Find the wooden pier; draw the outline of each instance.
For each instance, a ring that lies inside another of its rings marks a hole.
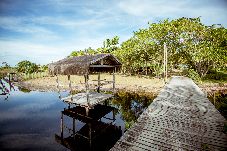
[[[95,92],[91,92],[87,93],[78,93],[72,96],[71,95],[61,99],[62,100],[67,103],[83,106],[89,106],[91,107],[97,104],[102,103],[107,100],[113,97],[113,95],[112,94],[108,94]]]
[[[191,79],[183,77],[173,77],[171,81],[165,87],[151,105],[147,109],[144,113],[142,113],[137,122],[128,130],[125,133],[121,138],[114,146],[111,150],[153,150],[223,150],[227,150],[227,141],[226,126],[227,126],[225,118],[216,110],[213,104],[209,101],[205,95]]]

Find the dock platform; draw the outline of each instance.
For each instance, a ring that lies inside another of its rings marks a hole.
[[[113,97],[113,95],[112,94],[108,94],[95,92],[90,92],[89,91],[88,96],[88,98],[86,93],[78,93],[72,96],[71,95],[63,98],[61,100],[67,103],[69,103],[82,106],[93,106],[97,104],[101,103]]]
[[[145,111],[141,115],[133,126],[125,132],[125,133],[121,138],[114,146],[111,150],[113,151],[118,150],[156,150],[222,150],[227,150],[226,120],[218,111],[196,84],[191,79],[184,77],[173,77],[169,83],[164,88],[158,96]]]

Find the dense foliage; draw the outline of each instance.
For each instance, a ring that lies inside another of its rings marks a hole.
[[[46,71],[48,68],[46,65],[41,66],[31,62],[27,60],[23,60],[25,61],[21,61],[17,64],[16,69],[17,67],[17,72],[27,73],[42,72]]]
[[[150,73],[154,74],[159,77],[163,70],[163,49],[165,44],[167,46],[168,58],[168,71],[175,69],[183,69],[187,71],[188,75],[197,78],[203,78],[211,70],[219,71],[227,68],[227,29],[219,25],[206,26],[201,23],[200,18],[183,18],[185,17],[174,20],[164,20],[157,23],[149,23],[149,27],[145,29],[141,29],[135,32],[133,36],[119,46],[119,37],[115,37],[112,39],[108,39],[104,41],[103,47],[99,48],[96,50],[90,48],[85,50],[77,51],[72,52],[72,56],[82,55],[86,52],[94,54],[97,53],[111,53],[117,56],[123,64],[122,72],[131,74]]]

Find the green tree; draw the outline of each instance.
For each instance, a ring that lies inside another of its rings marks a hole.
[[[103,43],[103,45],[102,49],[99,49],[100,53],[112,53],[118,49],[119,39],[119,38],[120,37],[116,36],[111,39],[106,39]]]
[[[37,64],[36,66],[36,64],[31,62],[27,60],[25,60],[20,62],[16,65],[18,66],[16,67],[18,72],[29,73],[31,73],[38,72],[39,68]]]

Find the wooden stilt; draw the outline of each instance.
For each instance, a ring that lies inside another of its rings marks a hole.
[[[113,94],[115,94],[115,72],[113,70]]]
[[[75,118],[73,118],[73,136],[75,140]]]
[[[86,116],[90,115],[89,114],[89,108],[87,107],[85,107],[86,112]]]
[[[89,125],[89,145],[91,146],[89,146],[91,150],[92,144],[92,134],[91,123],[87,124]]]
[[[61,99],[61,96],[59,84],[59,80],[57,74],[54,76],[56,76],[57,88],[58,89],[59,99]]]
[[[113,120],[115,120],[115,110],[114,108],[112,112],[113,114]]]
[[[73,101],[73,95],[71,82],[70,75],[68,75],[69,88],[70,88],[71,101]]]
[[[100,80],[100,71],[98,74],[98,85],[97,92],[100,93],[100,89],[101,85]]]
[[[85,80],[85,84],[86,92],[87,102],[89,105],[89,84],[88,83],[89,77],[87,73],[85,76],[84,74]]]

